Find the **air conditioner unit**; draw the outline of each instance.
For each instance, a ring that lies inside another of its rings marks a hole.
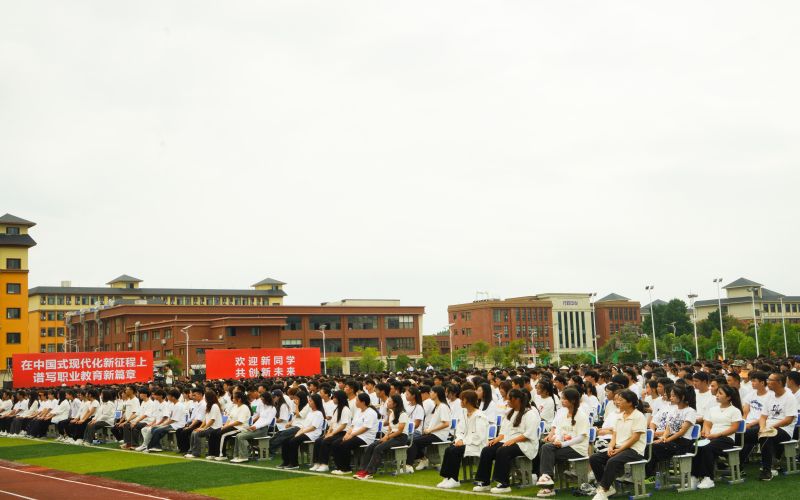
[[[129,349],[132,348],[132,343],[128,342],[130,343],[127,343],[127,346]]]
[[[161,345],[166,345],[167,342],[165,342],[167,341],[162,339],[161,341]]]

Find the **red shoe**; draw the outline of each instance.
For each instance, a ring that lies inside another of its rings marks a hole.
[[[362,478],[367,475],[367,471],[365,470],[360,470],[352,477],[357,478]]]

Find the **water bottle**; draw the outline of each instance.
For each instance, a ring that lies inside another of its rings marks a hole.
[[[656,472],[654,486],[656,490],[657,490],[661,489],[661,480],[662,480],[660,472]]]

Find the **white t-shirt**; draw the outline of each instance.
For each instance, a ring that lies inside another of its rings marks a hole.
[[[712,424],[710,431],[713,434],[718,434],[730,428],[733,423],[738,422],[742,420],[742,415],[740,410],[732,405],[722,409],[719,405],[716,406],[712,407],[704,418],[705,421],[710,421]]]
[[[437,407],[436,405],[430,416],[426,419],[425,429],[430,429],[442,423],[446,423],[448,426],[433,433],[439,440],[443,441],[448,438],[450,431],[449,429],[451,424],[450,410],[446,403],[440,403]]]
[[[249,425],[249,420],[251,416],[251,411],[248,405],[244,404],[238,405],[234,405],[230,408],[229,423],[234,422],[241,422],[235,428],[240,431],[244,431],[248,429]]]
[[[170,427],[176,430],[184,426],[186,422],[186,417],[187,413],[186,409],[186,405],[182,403],[172,404],[172,408],[169,416],[169,420],[175,420],[170,424]]]
[[[574,417],[575,425],[572,425],[572,420],[568,415],[568,411],[565,407],[557,412],[553,423],[553,427],[556,431],[556,437],[561,441],[570,440],[583,435],[582,441],[570,447],[582,456],[588,456],[588,446],[589,418],[587,413],[580,407]]]
[[[285,430],[289,425],[288,421],[290,417],[291,413],[290,412],[290,408],[286,405],[281,405],[280,409],[277,413],[276,426],[277,430]],[[277,420],[282,420],[282,422],[277,422]]]
[[[213,419],[213,423],[209,426],[213,429],[218,429],[222,427],[222,412],[218,404],[213,404],[211,410],[206,412],[206,424],[207,426]]]
[[[366,408],[365,412],[358,409],[357,410],[352,422],[352,429],[357,430],[362,428],[366,428],[365,432],[361,433],[357,437],[363,440],[368,445],[374,441],[377,433],[378,421],[378,413],[371,408]]]
[[[394,418],[394,414],[390,411],[389,416],[390,418],[386,421],[384,426],[385,430],[385,434],[389,434],[395,432],[399,430],[401,425],[404,425],[403,429],[405,430],[405,425],[407,425],[409,418],[405,411],[402,411],[398,418],[398,423],[396,424],[393,423]]]
[[[448,400],[448,404],[450,408],[451,418],[455,418],[459,420],[463,418],[463,411],[460,399],[457,398],[452,401]]]
[[[696,392],[696,410],[699,417],[705,418],[705,415],[708,413],[709,409],[717,405],[716,398],[712,394],[710,390],[709,390],[704,393]]]
[[[643,456],[646,446],[646,419],[644,415],[637,410],[633,410],[629,416],[625,417],[623,413],[619,413],[615,424],[616,444],[620,445],[627,441],[634,433],[641,433],[638,440],[629,448]]]
[[[549,397],[538,399],[537,406],[541,415],[541,419],[545,422],[546,429],[549,429],[553,422],[555,418],[556,410],[556,405],[553,397]]]
[[[53,412],[51,423],[55,424],[68,419],[70,412],[70,402],[65,399],[60,402]]]
[[[797,417],[797,401],[789,390],[785,390],[782,396],[777,396],[773,393],[771,397],[767,402],[765,409],[761,413],[767,416],[767,426],[772,427],[777,423],[787,417],[793,417],[788,425],[781,427],[791,438]]]
[[[122,407],[123,415],[126,420],[130,419],[132,415],[139,412],[141,404],[137,397],[133,397],[122,402]]]
[[[768,390],[763,394],[758,396],[757,391],[751,391],[747,396],[746,400],[742,400],[743,405],[747,405],[749,407],[749,411],[747,414],[746,423],[749,424],[759,420],[768,402],[774,395],[773,391]]]
[[[420,427],[422,426],[425,419],[425,413],[422,405],[411,405],[407,410],[409,417],[409,421],[417,425],[415,421],[418,420],[420,421]],[[415,427],[415,431],[421,431],[422,429],[418,427]]]
[[[309,413],[309,414],[306,418],[306,422],[305,427],[313,427],[316,429],[306,434],[307,438],[313,441],[317,439],[322,433],[322,426],[325,419],[321,411],[317,410]]]
[[[327,400],[329,401],[323,401],[323,407],[325,411],[326,419],[331,420],[333,414],[336,407],[336,403],[331,399]]]
[[[697,422],[697,411],[689,406],[683,409],[679,409],[676,405],[674,408],[668,413],[667,422],[671,435],[679,432],[684,422],[689,422],[693,425]],[[689,437],[688,433],[682,437],[688,439]]]

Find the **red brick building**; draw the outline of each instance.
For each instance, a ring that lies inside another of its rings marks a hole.
[[[504,300],[495,299],[475,301],[471,303],[452,305],[447,308],[451,325],[453,349],[469,348],[472,344],[482,340],[492,346],[506,346],[513,340],[522,339],[526,344],[526,352],[531,352],[531,347],[535,347],[538,352],[552,349],[552,302],[548,300],[540,300],[533,297],[523,297]]]
[[[397,301],[346,301],[318,306],[199,306],[158,304],[141,300],[84,310],[67,316],[69,342],[81,351],[107,351],[152,350],[157,366],[173,356],[186,360],[187,337],[181,330],[188,328],[189,363],[195,368],[204,368],[206,349],[319,347],[322,351],[322,335],[319,331],[324,329],[327,358],[335,356],[344,358],[344,372],[349,373],[359,358],[356,347],[375,347],[385,362],[403,353],[412,357],[420,357],[423,307],[400,306]],[[357,305],[361,302],[371,305]]]
[[[618,294],[612,293],[598,300],[594,303],[598,341],[598,346],[602,346],[609,340],[611,335],[620,331],[625,324],[631,324],[638,327],[641,327],[641,316],[640,312],[641,306],[639,302],[631,300]]]

